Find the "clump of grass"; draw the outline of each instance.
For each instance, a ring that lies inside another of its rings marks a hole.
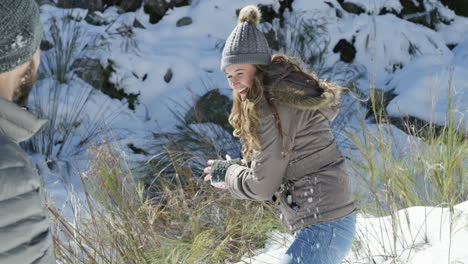
[[[77,59],[86,57],[86,55],[95,50],[104,47],[106,44],[101,41],[96,34],[85,33],[79,22],[74,20],[72,12],[66,15],[58,18],[53,16],[50,20],[50,27],[48,33],[44,38],[52,44],[52,49],[42,52],[41,64],[39,70],[39,79],[46,77],[51,77],[55,79],[61,84],[69,82],[74,77],[73,75],[74,69],[76,65],[74,64]]]
[[[248,201],[238,201],[231,198],[229,193],[215,189],[208,184],[197,181],[188,181],[182,185],[169,181],[159,181],[159,195],[153,198],[146,196],[144,186],[138,183],[122,154],[109,145],[90,148],[93,157],[90,170],[82,175],[86,199],[83,203],[83,216],[71,221],[65,219],[55,209],[51,209],[56,219],[56,233],[54,237],[58,259],[64,263],[206,263],[222,263],[226,260],[237,261],[245,254],[252,254],[253,250],[264,245],[267,233],[275,229],[284,230],[283,226],[275,216],[274,210],[268,204]]]
[[[360,176],[356,180],[364,187],[358,192],[359,202],[362,213],[381,217],[390,216],[391,227],[384,227],[376,228],[376,233],[371,235],[381,243],[381,255],[388,259],[399,260],[402,248],[410,250],[404,258],[409,258],[412,248],[418,247],[407,242],[407,236],[413,236],[413,241],[419,234],[402,234],[400,223],[405,222],[405,215],[398,211],[402,209],[415,206],[448,207],[450,214],[450,228],[455,224],[456,217],[452,217],[455,205],[464,201],[468,198],[468,169],[466,165],[468,154],[468,138],[465,132],[461,131],[454,115],[455,110],[450,99],[448,100],[446,122],[444,126],[437,126],[430,122],[423,127],[417,129],[408,122],[406,132],[406,143],[394,138],[392,127],[384,112],[375,106],[379,104],[371,92],[370,98],[374,112],[374,117],[377,122],[373,131],[361,120],[360,132],[349,131],[348,135],[351,139],[361,158],[354,158],[351,163],[354,174]],[[359,245],[356,255],[372,247],[367,242],[369,233],[359,235],[356,244]],[[381,228],[391,230],[388,237],[380,233]],[[374,259],[369,252],[364,252],[370,260]],[[449,84],[449,94],[452,87]],[[390,250],[387,245],[393,245]],[[382,225],[388,224],[385,220]]]
[[[52,48],[41,53],[42,58],[39,70],[39,79],[37,87],[32,90],[29,106],[32,112],[39,118],[50,120],[48,125],[36,136],[23,145],[30,152],[43,154],[48,161],[68,159],[82,152],[97,135],[102,128],[117,116],[118,112],[112,112],[108,110],[110,100],[101,103],[101,107],[94,111],[92,115],[88,114],[90,108],[95,107],[95,100],[98,92],[80,80],[74,72],[80,68],[80,60],[99,47],[104,45],[101,41],[97,41],[97,36],[84,32],[78,21],[74,20],[73,11],[61,17],[51,17],[50,22],[50,27],[44,39],[51,41]],[[47,162],[50,168],[54,168],[53,162]]]

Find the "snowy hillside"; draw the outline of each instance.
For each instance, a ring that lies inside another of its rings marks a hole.
[[[308,58],[316,58],[310,66],[328,80],[355,87],[353,94],[343,97],[344,110],[340,120],[345,119],[344,127],[361,131],[359,120],[364,119],[368,108],[357,99],[366,99],[376,89],[386,95],[385,109],[391,121],[404,116],[443,126],[447,124],[447,112],[452,109],[457,128],[462,133],[468,132],[468,17],[460,16],[437,0],[406,1],[388,0],[311,1],[307,0],[291,0],[292,11],[285,9],[285,2],[274,0],[237,1],[227,0],[193,0],[190,5],[169,9],[159,22],[153,24],[149,15],[142,7],[133,12],[120,13],[119,8],[109,7],[102,12],[94,11],[92,19],[87,9],[63,9],[47,4],[41,5],[41,19],[45,26],[45,40],[56,45],[43,50],[40,77],[30,99],[31,108],[49,119],[65,120],[63,124],[56,123],[57,135],[51,138],[44,137],[36,139],[33,158],[43,177],[49,195],[59,207],[66,207],[73,203],[70,193],[82,195],[80,179],[76,175],[77,170],[85,171],[88,167],[86,149],[95,142],[112,141],[119,145],[130,161],[144,161],[151,158],[151,138],[156,131],[173,132],[177,123],[172,111],[184,111],[181,106],[190,105],[209,90],[218,89],[223,96],[231,97],[231,91],[223,73],[219,69],[222,48],[225,40],[237,22],[236,10],[248,4],[259,4],[271,11],[260,26],[273,43],[278,43],[278,51],[294,55],[298,46],[296,41],[302,32],[297,26],[303,22],[321,29],[314,39],[316,46],[307,47],[304,53]],[[464,244],[468,237],[468,203],[456,205],[456,211],[451,214],[447,209],[414,207],[400,211],[398,219],[380,218],[360,214],[358,220],[360,241],[367,241],[349,255],[346,263],[390,263],[386,256],[397,256],[401,263],[453,263],[468,263],[468,254]],[[253,258],[244,260],[248,263],[274,263],[286,249],[292,238],[284,234],[273,234],[270,243]],[[65,47],[73,37],[73,32],[80,31],[70,65],[58,67],[54,59],[57,46],[53,32],[54,25],[58,27]],[[407,148],[407,136],[396,123],[392,128],[398,147]],[[371,117],[365,120],[370,132],[379,130]],[[64,67],[63,82],[55,77],[60,67]],[[411,2],[417,12],[409,13],[407,2]],[[356,153],[343,143],[342,149],[346,153]],[[339,133],[344,142],[350,140],[345,133]],[[73,128],[67,131],[65,123]],[[94,89],[97,82],[101,90]],[[60,22],[66,17],[70,22]],[[393,234],[399,235],[393,242]]]

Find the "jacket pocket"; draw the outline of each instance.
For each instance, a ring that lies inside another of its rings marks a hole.
[[[294,203],[293,198],[291,193],[287,193],[287,191],[283,191],[280,195],[279,200],[280,198],[280,209],[284,216],[286,220],[288,220],[292,218],[290,217],[295,217],[299,208],[298,206],[295,211],[294,207]]]

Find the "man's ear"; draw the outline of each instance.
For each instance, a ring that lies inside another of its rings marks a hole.
[[[2,97],[4,99],[11,101],[12,99],[12,97],[13,91],[12,91],[14,83],[12,81],[11,75],[11,71],[7,72],[0,73],[0,97]]]

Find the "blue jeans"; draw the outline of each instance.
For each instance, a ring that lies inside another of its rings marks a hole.
[[[344,259],[350,250],[355,236],[356,218],[355,213],[345,217],[334,221],[326,222],[304,228],[297,233],[295,239],[291,245],[280,263],[283,264],[294,264],[298,263],[307,264],[338,264]]]

